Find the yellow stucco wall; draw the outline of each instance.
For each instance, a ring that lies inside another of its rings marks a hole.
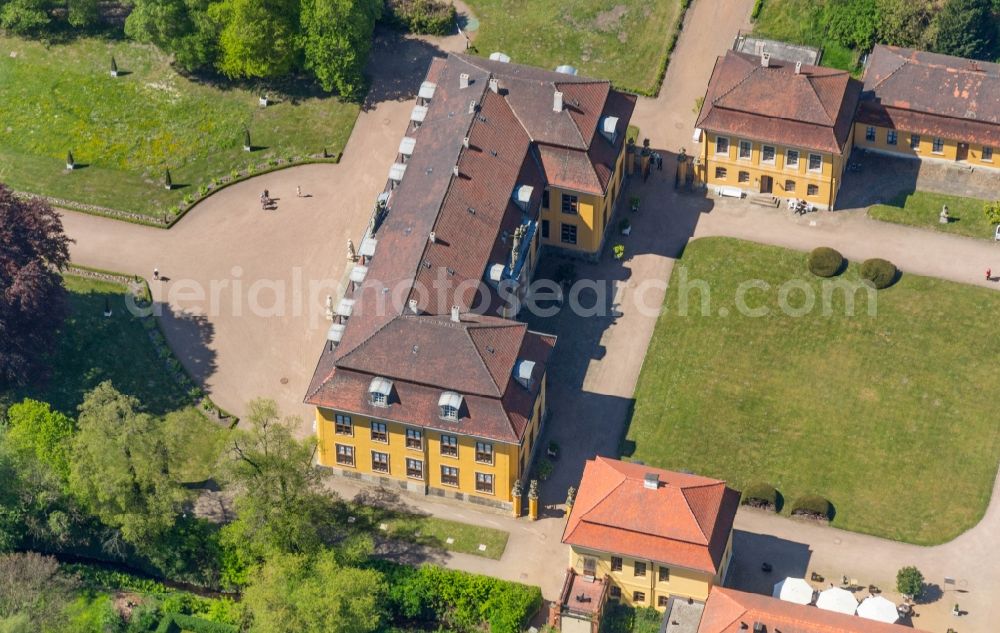
[[[358,415],[343,413],[351,418],[351,435],[337,434],[335,418],[338,412],[328,409],[316,408],[317,435],[319,444],[318,461],[320,465],[376,477],[384,477],[477,496],[501,502],[509,502],[514,481],[523,475],[522,468],[531,468],[528,459],[544,410],[546,384],[544,375],[532,418],[521,444],[509,444],[460,434],[410,426],[387,420]],[[476,461],[476,442],[492,443],[494,456],[492,465]],[[494,489],[492,494],[476,491],[476,473],[485,473],[494,475]],[[354,467],[337,463],[337,444],[354,447]],[[422,480],[407,477],[406,462],[407,458],[423,460],[424,476]],[[441,451],[441,435],[458,437],[458,456],[443,455]],[[372,469],[372,452],[389,454],[389,473],[383,473]],[[442,482],[442,465],[459,469],[459,486],[447,485]],[[422,432],[422,449],[406,447],[406,429],[414,429]],[[372,421],[387,424],[388,442],[372,439]]]
[[[552,186],[548,187],[549,195],[549,207],[541,207],[541,220],[549,222],[549,237],[541,239],[541,243],[589,254],[597,253],[601,248],[602,240],[614,210],[614,203],[621,190],[625,150],[624,145],[617,160],[614,173],[603,196],[584,193]],[[579,208],[577,214],[562,213],[562,195],[578,196]],[[577,244],[572,244],[562,242],[562,224],[577,226]]]
[[[968,149],[964,158],[959,159],[959,141],[946,138],[940,138],[942,146],[940,151],[934,151],[934,137],[920,135],[916,150],[911,146],[912,132],[868,125],[863,123],[855,123],[855,137],[857,146],[862,148],[921,158],[929,158],[952,161],[961,160],[970,164],[991,167],[1000,167],[1000,161],[995,154],[999,148],[993,148],[994,155],[984,161],[984,148],[982,144],[970,143],[966,145]],[[896,131],[896,144],[889,144],[889,131]],[[870,127],[874,131],[875,141],[868,140]]]
[[[760,192],[764,176],[772,179],[771,195],[781,198],[800,198],[817,205],[833,207],[842,177],[844,165],[843,158],[838,155],[773,143],[767,143],[741,137],[707,132],[702,135],[700,179],[710,188],[722,186],[738,187],[748,192]],[[729,139],[728,152],[716,153],[716,141],[719,136]],[[761,159],[764,145],[775,149],[773,161],[765,162]],[[821,157],[820,169],[815,171],[809,169],[809,158],[811,154]],[[750,156],[742,159],[739,155],[741,141],[750,144]],[[786,164],[789,151],[798,151],[798,165]],[[817,188],[815,194],[809,195],[809,185],[813,185]],[[726,169],[725,176],[718,174],[718,168]],[[850,141],[846,144],[850,152]]]
[[[612,571],[612,553],[571,546],[569,564],[579,574],[589,573],[586,559],[594,559],[597,577],[607,576],[615,587],[621,591],[620,600],[625,604],[636,606],[651,606],[664,611],[668,598],[673,595],[705,601],[712,586],[720,584],[729,562],[732,542],[731,534],[719,573],[714,575],[673,565],[668,563],[622,556],[621,571]],[[645,576],[636,576],[636,562],[646,564]],[[668,569],[668,579],[664,581],[659,580],[661,567]],[[643,592],[645,599],[638,603],[634,598],[636,592]]]

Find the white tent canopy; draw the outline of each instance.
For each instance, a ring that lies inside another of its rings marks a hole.
[[[773,597],[786,601],[802,605],[807,605],[811,604],[814,590],[804,579],[800,578],[789,577],[775,584],[773,590]]]
[[[857,610],[857,615],[864,618],[890,624],[895,623],[898,618],[897,606],[889,600],[881,596],[870,596],[862,601]]]
[[[816,602],[816,606],[821,609],[853,615],[858,607],[858,603],[851,592],[838,587],[832,587],[821,592]]]

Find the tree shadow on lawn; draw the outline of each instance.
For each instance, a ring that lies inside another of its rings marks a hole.
[[[168,303],[156,302],[153,309],[172,351],[191,377],[203,387],[209,377],[217,371],[216,352],[209,347],[215,336],[214,326],[205,316],[182,312],[176,313]]]

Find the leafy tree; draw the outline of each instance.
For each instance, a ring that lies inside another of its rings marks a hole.
[[[229,448],[231,458],[225,476],[235,495],[234,504],[238,518],[223,529],[221,538],[225,549],[224,578],[228,583],[243,584],[247,570],[276,552],[315,554],[323,545],[335,542],[341,534],[329,521],[337,502],[336,496],[322,486],[327,473],[313,467],[316,440],[297,441],[291,431],[298,423],[297,418],[280,419],[276,404],[270,400],[257,399],[249,404],[250,431],[236,432]]]
[[[871,45],[875,38],[880,19],[876,0],[835,0],[825,3],[823,20],[826,25],[828,35],[837,42],[845,47],[865,49]]]
[[[897,590],[900,594],[912,598],[916,598],[920,597],[924,589],[924,578],[921,572],[915,566],[908,566],[900,569],[897,574]]]
[[[126,542],[137,544],[157,538],[173,525],[185,496],[183,490],[170,476],[167,451],[163,438],[162,422],[139,410],[141,404],[134,398],[120,393],[106,380],[87,394],[81,407],[78,422],[79,429],[74,440],[71,460],[70,489],[81,502],[89,507],[104,524],[119,531]]]
[[[51,20],[48,11],[47,0],[8,0],[0,9],[0,27],[15,33],[25,35],[35,34],[50,24]]]
[[[926,48],[928,43],[927,38],[933,15],[933,6],[929,0],[877,0],[877,8],[880,18],[878,32],[878,39],[883,43],[896,46],[918,48]]]
[[[1000,224],[1000,199],[992,202],[986,202],[984,205],[984,212],[987,219],[991,224]]]
[[[101,17],[99,0],[68,0],[68,10],[67,19],[70,25],[77,28],[88,28],[97,25],[100,21]]]
[[[0,183],[0,266],[0,390],[7,384],[26,382],[38,368],[45,350],[49,349],[54,331],[61,323],[66,313],[65,292],[59,272],[68,265],[70,239],[65,236],[59,215],[46,203],[38,199],[20,200],[9,189]]]
[[[133,0],[133,7],[125,24],[125,34],[134,40],[152,43],[174,55],[175,62],[183,69],[191,71],[212,66],[217,58],[217,26],[208,15],[209,0]]]
[[[243,603],[250,609],[253,619],[252,631],[256,633],[283,633],[290,631],[305,633],[370,633],[377,630],[381,621],[380,606],[387,591],[387,586],[380,573],[374,570],[349,567],[341,564],[334,552],[325,551],[312,558],[302,555],[280,554],[270,558],[244,592]]]
[[[67,481],[69,474],[69,446],[74,430],[73,421],[62,413],[52,410],[49,404],[29,399],[26,399],[20,403],[11,406],[8,411],[8,429],[6,435],[7,442],[15,449],[30,452],[38,461],[47,466],[63,481]]]
[[[305,60],[305,67],[313,72],[323,89],[328,91],[335,90],[345,98],[359,97],[364,87],[363,69],[370,50],[375,24],[381,13],[382,3],[378,0],[302,0],[301,18],[302,38]]]
[[[66,622],[66,608],[71,601],[78,582],[73,578],[62,574],[55,559],[35,553],[19,553],[0,556],[0,630],[20,631],[63,630]]]
[[[219,25],[219,56],[215,66],[229,78],[251,77],[266,78],[278,77],[288,73],[296,66],[298,50],[297,32],[299,2],[295,0],[221,0],[210,5],[208,14]]]
[[[991,13],[991,0],[947,0],[935,20],[937,31],[934,44],[936,52],[963,57],[978,59],[992,59],[997,26]]]

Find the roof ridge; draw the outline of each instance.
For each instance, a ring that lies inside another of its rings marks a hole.
[[[704,528],[701,523],[698,516],[694,512],[691,504],[686,493],[687,489],[686,487],[679,487],[680,492],[685,500],[685,505],[699,531],[706,541],[705,545],[707,546],[711,544],[711,535],[706,533]],[[701,486],[697,487],[701,489]]]
[[[465,327],[463,330],[470,344],[474,350],[482,368],[486,373],[490,381],[496,389],[498,398],[502,398],[505,390],[497,382],[489,368],[489,367],[483,354],[470,332],[471,328]],[[505,417],[508,417],[505,411]]]
[[[910,59],[900,55],[891,49],[887,49],[902,62],[884,77],[872,86],[872,90],[876,89],[882,85],[904,67],[911,63]]]
[[[367,337],[355,345],[349,350],[338,356],[334,359],[335,364],[338,365],[343,361],[366,345],[380,333],[384,330],[391,324],[401,317],[406,316],[402,313],[400,313],[387,320],[383,325],[377,328]]]
[[[717,97],[712,102],[713,106],[718,104],[720,100],[727,96],[749,79],[761,66],[754,66],[743,78]],[[724,107],[723,105],[718,107]],[[724,109],[730,109],[729,107]]]
[[[827,118],[830,128],[836,124],[836,116],[839,112],[839,106],[837,112],[830,112],[826,104],[817,91],[816,81],[830,79],[839,77],[839,74],[829,74],[814,77],[810,75],[805,75],[813,95],[816,99]]]

